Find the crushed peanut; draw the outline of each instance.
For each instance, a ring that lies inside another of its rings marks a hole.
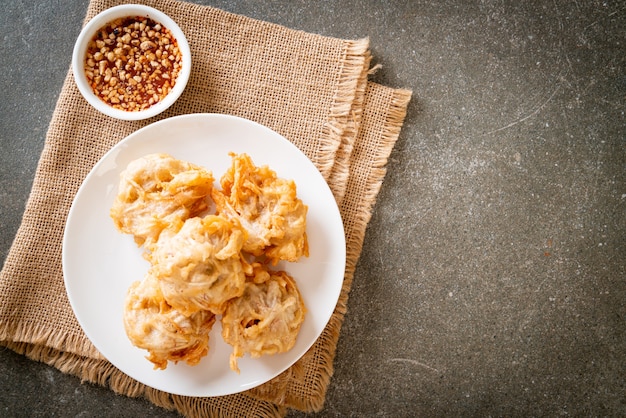
[[[138,16],[116,19],[99,29],[88,45],[84,67],[85,73],[94,93],[104,102],[115,108],[127,111],[137,111],[144,110],[163,99],[175,85],[177,77],[182,68],[182,56],[176,40],[168,29],[150,18]]]

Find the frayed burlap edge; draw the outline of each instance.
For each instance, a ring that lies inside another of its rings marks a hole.
[[[27,344],[47,346],[60,348],[59,354],[67,352],[73,353],[79,351],[84,353],[94,360],[104,360],[104,358],[89,340],[85,340],[81,335],[61,333],[53,329],[48,329],[39,324],[28,324],[20,323],[13,327],[9,322],[2,330],[0,334],[0,345],[5,345],[8,347],[13,338],[17,335],[29,335],[33,339],[27,343],[15,343],[18,344]],[[66,347],[71,348],[66,351]]]
[[[363,92],[367,79],[367,64],[369,60],[369,38],[346,42],[346,48],[338,86],[327,123],[322,131],[322,135],[327,139],[323,143],[325,148],[321,154],[333,158],[319,159],[317,166],[323,177],[328,181],[334,191],[336,187],[341,197],[345,188],[347,172],[345,165],[341,166],[338,174],[344,173],[343,177],[337,174],[331,181],[332,173],[335,168],[336,157],[343,144],[350,144],[356,136],[356,121],[351,121],[353,114]],[[355,79],[354,74],[360,70],[360,76]]]
[[[357,84],[356,93],[346,122],[346,126],[342,140],[335,156],[335,161],[329,177],[327,180],[332,190],[338,205],[340,205],[345,195],[348,184],[348,179],[350,172],[350,158],[358,134],[361,121],[366,89],[368,81],[369,66],[371,61],[371,54],[369,50],[365,52],[365,61],[360,74]]]
[[[135,398],[142,397],[157,406],[169,410],[178,412],[187,417],[230,417],[234,418],[245,417],[273,418],[285,416],[286,408],[273,403],[255,399],[245,393],[216,398],[195,398],[169,394],[146,386],[130,378],[105,360],[99,360],[59,351],[48,346],[36,344],[1,341],[0,343],[10,349],[29,358],[54,367],[63,373],[69,374],[79,377],[83,383],[85,382],[111,388],[116,394]]]

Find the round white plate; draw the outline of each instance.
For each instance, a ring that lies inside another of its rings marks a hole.
[[[296,147],[277,133],[252,121],[227,115],[209,114],[194,114],[175,117],[151,124],[130,135],[114,147],[94,166],[77,193],[69,213],[63,240],[63,270],[66,289],[74,313],[87,336],[101,353],[116,367],[133,378],[151,387],[174,394],[189,396],[218,396],[240,392],[262,384],[284,371],[302,356],[320,335],[334,311],[343,282],[346,252],[343,225],[337,205],[327,184],[312,162]],[[152,365],[145,357],[148,353],[131,345],[125,333],[122,318],[126,290],[132,282],[143,278],[148,266],[131,236],[120,233],[109,216],[109,211],[117,192],[120,174],[131,161],[150,153],[165,153],[211,170],[217,182],[231,164],[230,151],[249,154],[256,165],[268,165],[281,177],[295,180],[298,195],[308,207],[307,227],[310,255],[295,263],[279,263],[276,268],[288,271],[296,281],[308,310],[295,346],[287,353],[253,359],[248,356],[239,359],[240,375],[229,369],[229,356],[232,350],[221,338],[221,326],[218,319],[210,334],[209,353],[197,366],[169,363],[167,370],[154,370]]]

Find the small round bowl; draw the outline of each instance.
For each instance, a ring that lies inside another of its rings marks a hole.
[[[191,72],[191,53],[186,37],[178,25],[169,16],[158,10],[144,5],[128,4],[113,7],[103,11],[90,20],[84,27],[78,37],[73,51],[72,62],[72,71],[79,90],[89,104],[101,112],[111,117],[123,120],[139,120],[152,117],[166,110],[179,98],[186,86]],[[165,97],[145,109],[135,111],[118,109],[108,104],[102,100],[94,93],[85,73],[85,62],[88,45],[98,30],[107,24],[117,19],[126,17],[136,17],[149,18],[165,27],[176,41],[182,58],[182,67],[177,76],[175,84]]]

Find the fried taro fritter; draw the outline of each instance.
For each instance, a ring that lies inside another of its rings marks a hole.
[[[245,279],[244,270],[248,264],[241,257],[241,250],[246,234],[236,220],[232,221],[217,215],[208,215],[202,218],[196,217],[174,224],[162,232],[149,257],[152,264],[150,272],[159,280],[163,294],[168,303],[186,315],[201,310],[209,310],[216,314],[221,313],[227,300],[242,295]]]
[[[136,243],[146,249],[144,256],[151,264],[144,281],[133,283],[128,289],[123,315],[125,331],[132,345],[148,351],[147,359],[154,364],[154,369],[165,369],[170,361],[196,365],[209,351],[209,334],[217,315],[221,315],[223,340],[234,348],[230,358],[230,368],[239,373],[237,359],[248,353],[252,358],[290,351],[294,346],[306,313],[304,302],[294,280],[286,271],[271,271],[266,266],[283,260],[294,262],[309,252],[306,230],[307,206],[297,197],[295,181],[280,178],[268,166],[256,167],[248,155],[230,153],[232,164],[220,180],[221,190],[213,189],[213,177],[210,171],[166,154],[151,154],[130,163],[120,176],[119,192],[109,213],[120,232],[133,235]],[[215,214],[208,214],[210,195],[215,202]]]
[[[306,310],[303,300],[293,279],[285,271],[274,271],[266,270],[260,263],[253,263],[253,273],[246,283],[243,295],[229,302],[222,317],[222,335],[226,343],[234,347],[230,359],[230,369],[239,372],[236,359],[248,353],[254,358],[288,351],[293,347],[305,316]]]
[[[242,249],[256,256],[266,255],[273,265],[280,260],[296,261],[302,256],[308,256],[308,245],[306,233],[306,221],[307,207],[296,195],[295,181],[278,178],[275,172],[266,166],[256,167],[248,155],[231,153],[232,165],[221,178],[221,190],[213,189],[212,194],[218,213],[232,219],[238,219],[248,233],[248,237]]]
[[[161,231],[176,219],[186,219],[200,214],[208,208],[207,197],[210,195],[214,179],[211,172],[193,164],[176,159],[166,154],[150,154],[131,162],[121,174],[118,194],[110,211],[110,215],[121,232],[133,235],[137,244],[149,247],[157,240]]]
[[[169,305],[163,297],[156,279],[148,275],[143,281],[134,282],[128,289],[123,317],[126,334],[133,345],[139,348],[147,350],[149,354],[146,358],[153,363],[155,369],[166,369],[169,361],[177,362],[184,361],[191,366],[197,364],[208,352],[209,333],[215,321],[215,315],[207,311],[199,311],[187,317]]]

